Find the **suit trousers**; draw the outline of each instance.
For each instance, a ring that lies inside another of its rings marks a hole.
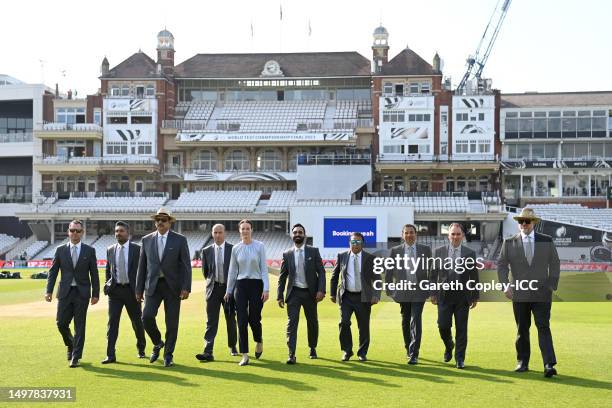
[[[120,285],[114,285],[109,293],[108,300],[109,307],[108,314],[107,337],[107,356],[111,357],[115,357],[115,347],[118,336],[121,315],[124,306],[128,314],[137,340],[136,345],[139,352],[144,352],[146,341],[144,328],[142,320],[142,312],[140,303],[135,298],[134,292],[129,285],[124,286]]]
[[[86,316],[89,303],[89,299],[81,296],[78,287],[72,286],[69,291],[67,296],[61,299],[58,299],[58,303],[56,321],[58,329],[66,346],[73,351],[73,358],[81,359],[84,347],[86,327]],[[70,329],[70,323],[74,318],[74,337]]]
[[[424,307],[424,302],[400,302],[400,307],[402,318],[402,330],[405,348],[409,357],[418,357],[420,348],[422,333],[422,314]]]
[[[232,297],[227,303],[224,299],[226,288],[226,284],[221,284],[215,281],[211,295],[206,301],[206,306],[207,322],[204,337],[205,347],[204,351],[213,354],[214,342],[218,329],[220,308],[223,307],[227,331],[228,347],[232,348],[236,346],[237,340],[236,311],[235,302]]]
[[[539,345],[544,364],[549,364],[554,366],[557,363],[553,345],[553,341],[550,326],[551,302],[513,302],[513,311],[518,331],[516,341],[517,360],[522,362],[528,365],[530,358],[530,343],[529,332],[531,324],[531,314],[533,314],[534,320],[538,333]]]
[[[263,307],[263,303],[261,298],[263,291],[263,281],[260,279],[241,279],[236,281],[235,296],[238,327],[238,335],[239,349],[240,353],[248,353],[249,349],[248,340],[248,328],[250,325],[253,336],[255,342],[262,342],[262,336],[261,313]]]
[[[339,324],[340,332],[339,337],[341,348],[344,352],[352,353],[353,345],[351,329],[351,317],[354,312],[357,322],[359,334],[359,347],[357,353],[358,356],[366,356],[368,351],[370,340],[370,325],[371,303],[361,302],[361,293],[354,293],[344,292],[340,306],[341,319]]]
[[[161,335],[156,322],[157,312],[163,300],[164,305],[165,321],[166,326],[164,356],[172,357],[176,344],[178,332],[181,301],[178,294],[173,293],[163,278],[159,278],[154,294],[145,296],[145,304],[142,317],[144,328],[155,346],[162,343]]]
[[[307,323],[308,346],[311,348],[317,348],[319,327],[318,325],[317,304],[316,299],[312,297],[308,289],[300,288],[294,286],[287,301],[287,312],[288,318],[286,335],[289,354],[295,354],[297,340],[298,326],[300,315],[300,309],[303,307]]]
[[[468,336],[468,328],[469,306],[468,302],[448,303],[442,301],[438,305],[438,326],[440,335],[446,347],[451,348],[453,342],[452,333],[452,321],[454,316],[456,328],[455,339],[456,346],[455,351],[455,361],[464,361],[466,352]]]

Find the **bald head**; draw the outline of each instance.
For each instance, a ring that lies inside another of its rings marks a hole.
[[[223,224],[214,224],[212,228],[212,232],[213,238],[214,240],[217,245],[221,245],[225,240],[225,228]]]

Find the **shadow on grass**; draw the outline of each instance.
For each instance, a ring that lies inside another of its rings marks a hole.
[[[108,365],[104,367],[100,367],[92,365],[89,363],[81,363],[82,370],[92,372],[101,377],[118,378],[125,380],[129,380],[153,382],[161,382],[172,383],[181,386],[198,386],[199,384],[189,382],[187,379],[179,376],[172,375],[170,370],[163,373],[159,372],[158,371],[160,367],[151,366],[155,372],[148,369],[146,371],[130,370],[125,370],[112,367]],[[134,367],[145,368],[144,366],[135,364],[119,363],[117,366],[121,365]]]

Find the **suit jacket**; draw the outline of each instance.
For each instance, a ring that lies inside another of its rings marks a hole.
[[[48,275],[46,293],[52,293],[54,288],[58,273],[61,269],[61,277],[58,289],[57,296],[60,299],[66,298],[70,290],[73,278],[76,282],[81,297],[88,298],[92,297],[99,298],[100,284],[95,249],[88,245],[81,243],[81,247],[76,267],[73,267],[72,259],[70,251],[70,244],[57,246],[52,264]]]
[[[479,299],[479,292],[476,290],[467,290],[466,285],[468,280],[473,280],[476,284],[479,280],[478,271],[476,267],[476,255],[474,251],[467,246],[461,245],[460,258],[464,258],[463,259],[465,271],[460,274],[456,273],[454,268],[445,268],[445,261],[448,257],[449,245],[445,245],[435,249],[434,256],[436,259],[430,274],[430,281],[442,283],[456,281],[461,282],[463,286],[462,290],[443,290],[430,292],[430,294],[438,297],[438,301],[451,304],[463,303],[464,302],[471,303]],[[465,267],[465,263],[467,259],[471,259],[469,268]],[[437,261],[439,257],[442,261],[441,264]]]
[[[325,271],[320,254],[319,249],[315,247],[304,245],[304,261],[305,277],[310,295],[315,299],[317,291],[325,293],[326,287],[326,282]],[[277,300],[283,300],[283,294],[287,283],[287,291],[285,301],[290,297],[294,284],[296,276],[295,257],[295,250],[292,248],[283,253],[283,255],[278,283]]]
[[[116,279],[118,272],[115,260],[116,258],[115,254],[120,244],[116,243],[107,248],[107,261],[105,273],[106,283],[104,289],[105,295],[111,293],[117,283]],[[130,288],[134,293],[136,290],[136,285],[137,273],[141,246],[130,241],[128,251],[128,276]]]
[[[531,265],[528,264],[524,251],[521,232],[504,240],[497,264],[499,282],[508,283],[510,270],[515,285],[513,289],[513,301],[539,301],[550,302],[552,298],[552,292],[557,289],[560,273],[560,262],[556,248],[551,237],[534,231],[534,252]],[[516,285],[517,280],[537,280],[537,290],[519,290]]]
[[[427,259],[431,257],[431,250],[428,246],[416,243],[416,257],[422,259],[415,273],[417,287],[415,291],[409,290],[393,291],[387,290],[387,294],[397,302],[423,302],[428,298],[429,291],[421,290],[417,283],[428,280],[429,274]],[[406,273],[410,273],[404,269],[394,268],[385,272],[385,283],[398,282],[411,279]],[[404,256],[404,245],[403,244],[391,248],[390,257],[395,259],[396,255]]]
[[[213,292],[216,272],[216,260],[215,247],[214,243],[203,249],[201,254],[202,270],[206,283],[206,297],[207,301],[211,297]],[[225,241],[224,248],[224,260],[223,269],[224,280],[227,285],[228,277],[228,273],[230,264],[233,245]]]
[[[154,294],[161,270],[163,272],[166,282],[170,289],[178,297],[182,290],[191,291],[192,273],[189,251],[186,237],[173,231],[169,230],[161,260],[159,259],[157,247],[157,230],[143,237],[136,280],[137,284],[136,289],[137,294],[145,293],[150,296]]]
[[[380,290],[374,290],[374,280],[381,280],[380,275],[376,275],[373,271],[374,261],[374,255],[362,250],[361,269],[362,299],[375,299],[380,300]],[[348,263],[350,258],[350,250],[339,253],[337,259],[332,275],[330,283],[330,292],[332,297],[336,297],[338,303],[341,304],[343,295],[346,290],[346,283]]]

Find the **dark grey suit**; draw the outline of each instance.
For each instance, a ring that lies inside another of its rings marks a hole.
[[[161,334],[157,326],[155,317],[163,300],[164,304],[166,331],[166,337],[164,353],[164,357],[172,357],[176,342],[178,331],[180,307],[181,303],[180,294],[182,290],[191,291],[192,272],[187,240],[185,236],[169,230],[161,260],[159,259],[157,243],[158,233],[154,232],[143,237],[138,269],[136,294],[145,294],[145,303],[142,320],[146,331],[155,346],[162,343]],[[162,271],[164,276],[160,277]]]
[[[58,301],[57,316],[56,320],[58,329],[66,346],[73,351],[73,358],[81,359],[84,346],[86,326],[86,316],[90,297],[99,298],[100,285],[95,250],[82,242],[76,266],[73,265],[69,244],[57,246],[52,265],[50,269],[47,282],[46,293],[53,293],[58,274],[61,269],[61,276],[57,294]],[[73,338],[69,325],[73,318],[75,333]],[[73,278],[76,282],[76,286],[72,286]]]
[[[142,315],[141,304],[135,299],[137,270],[140,254],[140,246],[130,241],[127,256],[128,267],[127,272],[129,282],[126,286],[118,283],[119,277],[116,262],[116,252],[119,248],[119,244],[113,244],[107,248],[107,261],[105,273],[106,279],[105,292],[109,298],[108,324],[107,331],[107,357],[115,357],[115,347],[118,336],[120,320],[123,307],[125,307],[132,324],[137,341],[136,345],[139,352],[144,352],[146,341],[142,319]]]
[[[400,308],[402,317],[402,330],[405,348],[409,357],[418,357],[419,353],[422,334],[422,314],[425,302],[428,296],[429,292],[423,290],[418,286],[420,281],[427,281],[429,274],[427,267],[427,259],[431,257],[431,250],[428,246],[417,243],[415,257],[423,259],[413,275],[411,271],[394,268],[385,272],[385,282],[389,283],[393,282],[397,283],[403,280],[408,280],[414,282],[416,286],[416,290],[388,291],[388,295],[400,304]],[[406,249],[403,244],[391,248],[390,257],[394,259],[398,255],[403,258]]]
[[[202,270],[206,283],[206,304],[207,322],[204,336],[205,346],[204,352],[213,354],[214,342],[218,329],[220,307],[223,307],[225,318],[228,337],[228,348],[236,348],[237,338],[236,309],[234,298],[232,296],[227,302],[223,299],[227,289],[228,273],[233,245],[226,242],[223,249],[224,254],[223,259],[223,283],[219,283],[216,278],[217,270],[216,262],[215,245],[211,244],[202,250],[201,258],[202,262]]]
[[[287,306],[288,323],[286,332],[289,354],[295,354],[300,308],[303,307],[307,322],[308,344],[310,348],[316,348],[318,343],[318,333],[319,329],[318,322],[316,294],[320,292],[325,293],[326,285],[325,271],[318,248],[304,245],[304,271],[307,288],[301,288],[295,285],[296,276],[295,253],[294,247],[283,253],[277,293],[277,300],[284,300]],[[284,296],[285,286],[287,291],[285,300]]]
[[[349,292],[346,288],[348,266],[351,250],[339,253],[330,282],[330,296],[335,297],[340,307],[341,319],[339,324],[340,332],[339,338],[342,351],[352,353],[351,316],[355,312],[359,331],[359,348],[357,352],[357,356],[365,356],[369,348],[370,338],[370,332],[369,327],[372,302],[380,300],[380,290],[373,289],[375,280],[380,280],[380,276],[373,273],[374,256],[362,250],[361,267],[361,293]]]
[[[531,266],[527,260],[525,255],[521,232],[504,240],[497,264],[499,282],[509,283],[509,274],[511,270],[514,287],[512,300],[514,314],[518,332],[516,342],[517,360],[528,366],[530,356],[530,348],[529,331],[531,323],[531,314],[533,314],[538,333],[539,344],[544,364],[556,365],[556,359],[550,327],[550,316],[552,297],[552,292],[557,289],[560,273],[560,263],[556,249],[551,237],[547,235],[534,232],[534,251]],[[536,280],[537,290],[520,290],[515,283],[522,280]]]
[[[466,287],[468,280],[479,282],[478,271],[475,266],[476,258],[475,252],[467,246],[461,245],[460,256],[463,260],[472,259],[471,263],[472,267],[468,268],[462,273],[457,273],[457,268],[445,268],[445,262],[442,262],[442,268],[437,261],[431,271],[430,281],[442,283],[461,282],[462,290],[442,290],[431,293],[432,296],[436,296],[438,300],[438,326],[441,337],[447,349],[451,349],[453,344],[452,335],[452,321],[454,316],[456,331],[455,340],[456,344],[455,357],[456,362],[465,360],[468,336],[468,322],[470,305],[480,297],[477,290],[468,290]],[[444,261],[449,256],[449,244],[435,249],[433,258],[440,258]]]

